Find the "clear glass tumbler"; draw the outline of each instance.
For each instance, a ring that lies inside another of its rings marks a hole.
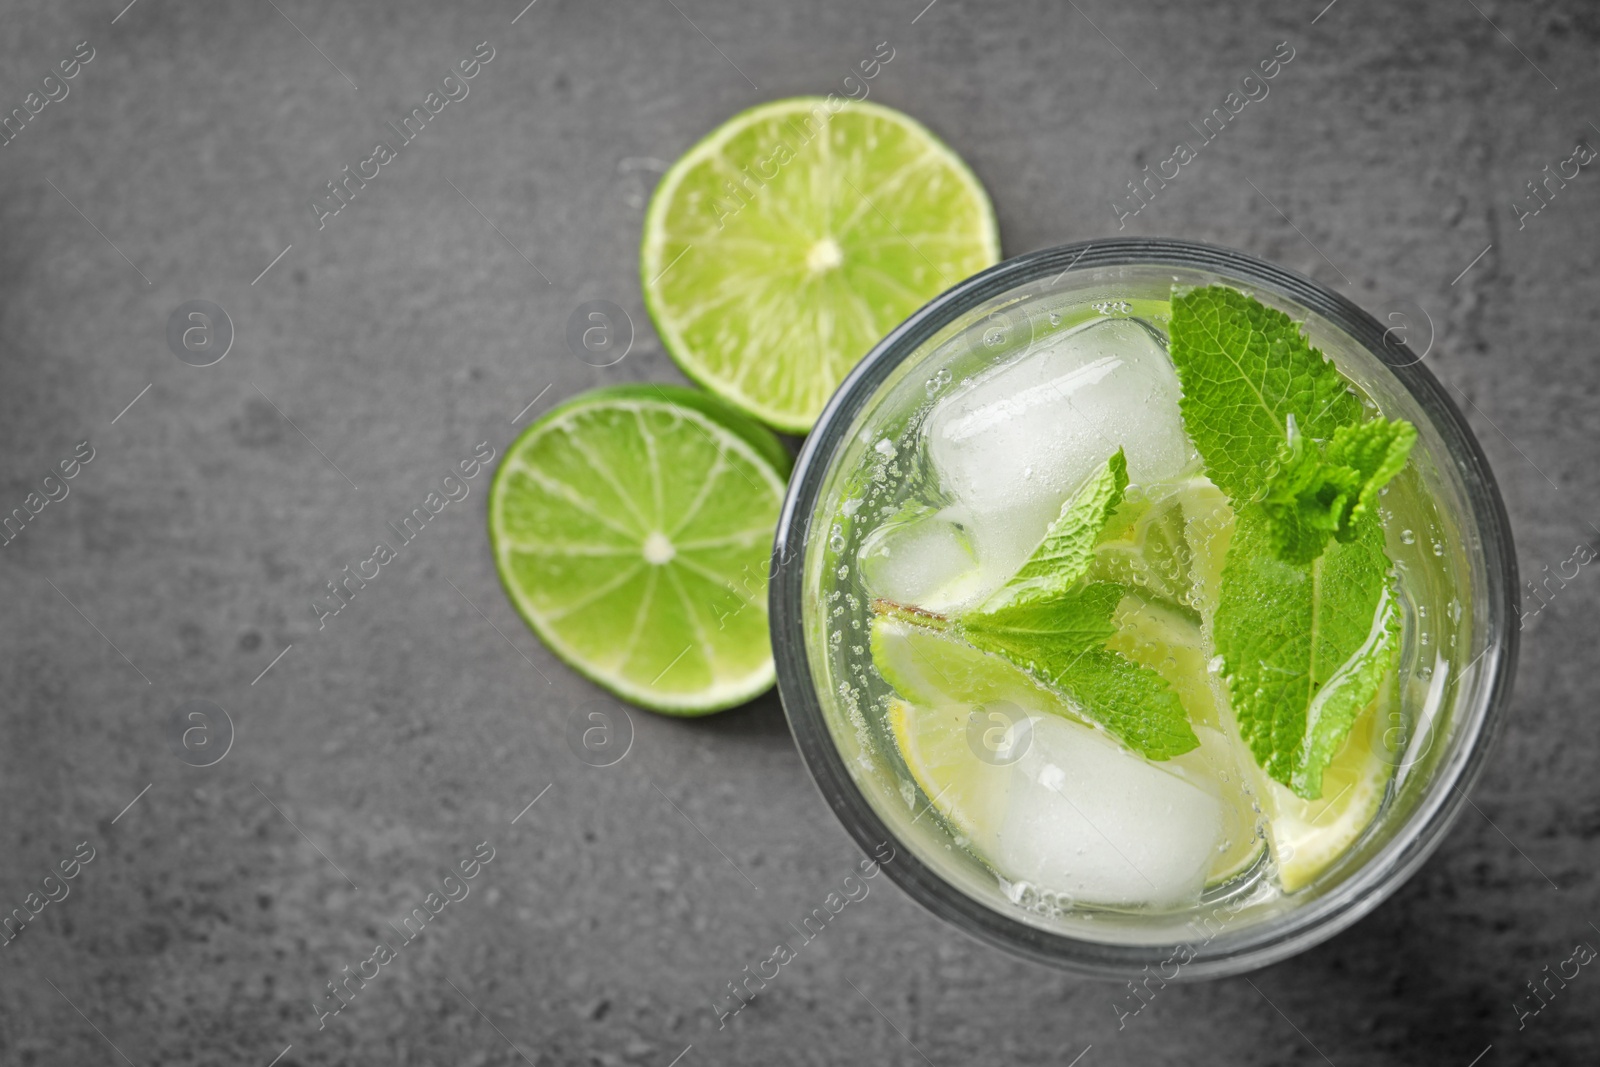
[[[1127,239],[1057,247],[1009,260],[944,292],[881,341],[842,384],[804,445],[794,472],[776,538],[769,606],[779,685],[791,729],[810,772],[841,822],[867,852],[894,847],[885,871],[927,909],[974,936],[1029,958],[1090,976],[1123,977],[1157,965],[1165,978],[1221,976],[1264,966],[1316,944],[1360,919],[1413,873],[1442,839],[1481,768],[1509,698],[1519,636],[1512,609],[1519,589],[1509,523],[1488,464],[1461,414],[1394,324],[1381,324],[1346,298],[1302,276],[1228,249],[1172,240]],[[1256,875],[1207,893],[1196,907],[1161,912],[1088,908],[1020,896],[954,840],[905,769],[881,720],[885,687],[866,652],[868,600],[854,565],[868,517],[893,507],[900,489],[881,456],[914,446],[918,419],[938,397],[970,376],[1096,318],[1136,317],[1163,333],[1172,288],[1211,284],[1236,287],[1304,322],[1310,338],[1386,416],[1410,419],[1420,430],[1409,471],[1424,508],[1385,521],[1392,553],[1412,593],[1401,657],[1401,706],[1385,742],[1396,767],[1377,818],[1342,858],[1303,889],[1285,895]]]

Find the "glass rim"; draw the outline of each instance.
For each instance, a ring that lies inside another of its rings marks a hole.
[[[805,637],[805,544],[830,463],[857,418],[896,369],[947,326],[983,303],[1043,278],[1100,267],[1147,266],[1203,270],[1270,293],[1322,318],[1380,359],[1429,417],[1456,468],[1471,514],[1460,521],[1477,532],[1485,578],[1484,670],[1494,672],[1478,687],[1475,704],[1453,709],[1461,735],[1401,827],[1376,855],[1324,895],[1274,921],[1241,931],[1216,953],[1210,943],[1181,968],[1181,977],[1220,977],[1269,965],[1326,940],[1364,917],[1408,879],[1437,847],[1463,808],[1503,722],[1513,682],[1519,639],[1512,612],[1520,588],[1510,522],[1488,462],[1464,417],[1439,382],[1408,347],[1356,303],[1305,276],[1237,251],[1192,241],[1158,238],[1121,238],[1056,246],[1014,257],[957,284],[930,301],[877,343],[832,395],[797,457],[776,530],[769,590],[769,617],[779,691],[792,735],[815,784],[848,833],[868,854],[883,841],[904,845],[899,834],[878,814],[850,774],[832,738],[816,687]],[[1167,959],[1182,944],[1115,944],[1074,937],[1013,918],[958,889],[905,846],[882,869],[920,905],[969,935],[1028,959],[1090,977],[1121,978]]]

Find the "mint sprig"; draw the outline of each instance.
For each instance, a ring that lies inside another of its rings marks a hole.
[[[1180,411],[1212,481],[1230,497],[1237,525],[1227,554],[1212,631],[1239,731],[1266,773],[1307,800],[1320,797],[1322,773],[1343,745],[1357,713],[1371,701],[1398,656],[1400,626],[1376,503],[1377,491],[1404,466],[1416,433],[1409,423],[1365,419],[1364,406],[1332,363],[1311,346],[1294,320],[1236,290],[1211,286],[1173,297],[1169,349],[1183,388]]]
[[[1378,491],[1402,469],[1416,439],[1416,430],[1409,422],[1376,418],[1358,425],[1337,427],[1325,451],[1298,434],[1292,420],[1276,473],[1267,482],[1262,504],[1269,520],[1271,548],[1276,556],[1290,563],[1307,564],[1320,555],[1330,538],[1346,543],[1355,539],[1364,516],[1375,512]]]
[[[954,633],[979,650],[1001,656],[1059,695],[1129,748],[1152,760],[1164,760],[1196,748],[1199,743],[1179,699],[1158,673],[1104,647],[1116,630],[1113,615],[1126,590],[1118,583],[1085,580],[1094,559],[1094,547],[1127,486],[1126,458],[1120,448],[1064,506],[1032,555],[1005,585],[976,608],[952,618],[890,605],[877,606],[907,622]]]
[[[1195,748],[1199,743],[1177,696],[1158,673],[1103,647],[1116,628],[1111,618],[1125,591],[1113,583],[1095,582],[1055,597],[962,616],[959,628],[966,641],[981,650],[1003,656],[1043,684],[1061,694],[1123,744],[1153,760],[1163,760]]]

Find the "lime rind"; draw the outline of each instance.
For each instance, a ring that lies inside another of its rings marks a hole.
[[[998,230],[986,191],[967,165],[919,122],[881,105],[853,101],[831,110],[825,97],[800,97],[770,102],[737,114],[695,145],[663,175],[646,213],[639,265],[645,303],[668,352],[690,378],[759,420],[787,433],[807,433],[836,384],[876,341],[937,293],[999,260]],[[751,147],[739,140],[767,123],[783,132],[760,147],[797,140],[819,108],[832,113],[819,123],[820,165],[794,156],[765,180],[753,178],[724,157]],[[909,170],[929,170],[922,192],[934,205],[895,215]],[[844,221],[864,229],[860,239],[832,230],[845,195],[861,201]],[[717,248],[714,266],[695,277],[696,266],[680,264],[697,246]],[[889,157],[895,137],[910,159]],[[846,186],[823,180],[836,165]],[[867,132],[851,141],[843,136],[850,126]],[[821,234],[808,215],[827,215]],[[695,228],[672,226],[688,213]],[[707,326],[698,328],[693,311],[706,315]],[[948,271],[932,261],[946,256]],[[719,228],[731,218],[733,234]],[[925,265],[940,277],[926,278]]]
[[[582,675],[626,701],[670,715],[695,716],[737,706],[769,689],[775,680],[764,595],[771,539],[791,460],[773,434],[713,397],[680,386],[625,385],[590,391],[558,405],[522,432],[501,461],[488,492],[490,547],[509,598],[526,623],[554,654]],[[631,434],[624,462],[607,462],[606,447]],[[651,541],[668,524],[678,544],[666,539]],[[562,479],[575,468],[584,477]],[[582,591],[564,602],[562,592]],[[678,651],[679,634],[689,643]]]

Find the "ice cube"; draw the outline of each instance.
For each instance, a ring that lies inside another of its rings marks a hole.
[[[976,558],[966,528],[967,519],[958,510],[948,508],[935,513],[927,512],[893,519],[868,535],[859,553],[858,566],[868,593],[872,596],[939,612],[966,598],[979,578]]]
[[[1171,907],[1197,900],[1224,833],[1224,810],[1217,797],[1126,750],[1102,733],[1051,714],[1033,716],[1031,744],[1016,764],[994,859],[1002,875],[1049,892],[1067,894],[1082,904]]]
[[[1134,319],[1106,319],[1072,330],[1038,349],[978,377],[940,403],[929,416],[925,437],[929,460],[952,502],[963,507],[974,521],[971,532],[988,591],[1002,584],[1033,550],[1067,498],[1119,447],[1125,448],[1130,482],[1148,484],[1173,478],[1192,462],[1193,450],[1183,430],[1178,403],[1181,389],[1168,355],[1152,328]]]

